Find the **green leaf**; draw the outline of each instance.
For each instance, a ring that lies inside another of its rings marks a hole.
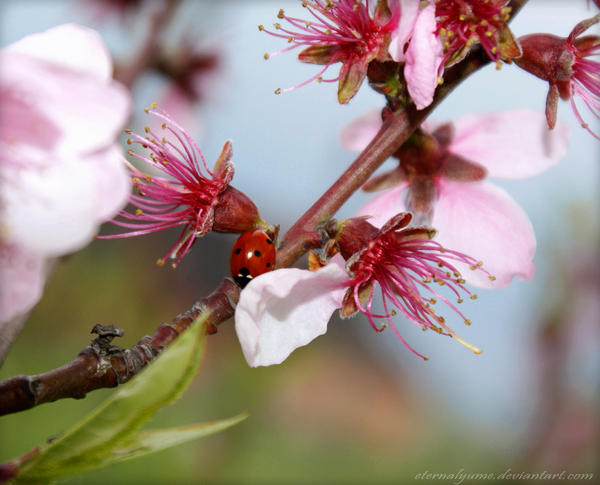
[[[249,414],[243,413],[231,418],[186,426],[161,430],[153,430],[139,433],[126,442],[122,443],[122,448],[113,451],[106,464],[110,464],[124,461],[143,456],[194,440],[199,439],[217,433],[235,425],[247,418]]]
[[[48,482],[62,476],[69,475],[155,451],[216,432],[238,422],[241,417],[178,429],[149,432],[136,434],[137,430],[156,413],[158,409],[174,402],[185,390],[195,375],[204,351],[207,311],[150,365],[130,381],[120,386],[116,392],[81,421],[54,441],[41,447],[38,454],[22,464],[17,480],[21,482]]]

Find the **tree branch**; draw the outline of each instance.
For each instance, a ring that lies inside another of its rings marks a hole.
[[[226,278],[213,293],[204,299],[197,301],[190,309],[174,318],[170,324],[162,323],[152,336],[145,336],[131,349],[122,349],[111,344],[112,338],[124,335],[122,330],[112,326],[96,325],[91,332],[99,335],[92,343],[83,349],[73,361],[56,369],[42,374],[30,376],[16,376],[0,383],[0,415],[22,411],[44,403],[51,402],[64,398],[82,399],[88,392],[101,388],[115,387],[129,380],[154,359],[189,326],[203,312],[209,312],[208,325],[208,333],[216,333],[216,325],[233,315],[234,308],[239,298],[239,288],[231,279]]]

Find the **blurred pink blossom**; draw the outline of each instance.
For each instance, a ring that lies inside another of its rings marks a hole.
[[[470,255],[483,262],[488,271],[498,279],[493,283],[482,274],[466,272],[463,264],[457,263],[458,268],[470,283],[484,287],[504,287],[516,276],[530,280],[536,271],[532,261],[537,245],[532,225],[525,213],[504,190],[484,180],[486,176],[512,179],[527,178],[538,174],[554,165],[565,155],[570,131],[566,125],[560,124],[552,132],[547,129],[544,115],[534,111],[520,110],[463,117],[453,124],[440,124],[426,123],[423,128],[428,141],[429,159],[401,157],[398,168],[379,177],[379,185],[389,189],[376,196],[359,211],[358,215],[372,215],[370,222],[379,227],[397,212],[407,210],[424,217],[420,222],[430,224],[439,232],[435,239],[442,245]],[[342,146],[351,150],[363,149],[381,124],[379,113],[372,113],[353,122],[341,134]]]
[[[127,201],[129,188],[128,178],[116,138],[130,112],[130,97],[126,89],[112,79],[112,61],[104,43],[96,31],[68,23],[27,37],[2,49],[0,54],[0,178],[3,187],[0,196],[0,256],[1,266],[0,321],[3,325],[30,310],[41,297],[48,260],[80,249],[94,237],[100,223],[114,215]]]

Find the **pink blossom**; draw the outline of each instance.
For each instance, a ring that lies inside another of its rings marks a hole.
[[[506,23],[510,10],[506,0],[447,0],[428,2],[425,7],[418,11],[404,56],[392,55],[395,61],[405,61],[404,75],[409,93],[417,108],[422,109],[431,104],[437,85],[441,82],[444,69],[462,60],[473,45],[480,44],[489,57],[500,66],[500,61],[518,57],[521,53],[520,47],[513,37]]]
[[[533,277],[535,270],[532,260],[536,246],[532,225],[524,212],[504,190],[484,180],[486,176],[516,179],[534,176],[556,164],[565,155],[569,129],[560,123],[554,131],[547,130],[543,114],[532,111],[520,110],[509,112],[469,116],[458,120],[455,124],[427,124],[424,131],[415,135],[398,153],[400,160],[398,168],[376,177],[364,187],[373,189],[389,188],[369,202],[359,211],[359,215],[372,215],[371,222],[379,227],[396,212],[406,210],[413,212],[419,221],[432,226],[439,232],[435,239],[442,245],[470,255],[483,262],[488,271],[497,278],[494,283],[480,273],[468,273],[460,261],[456,265],[470,283],[485,287],[504,287],[516,276],[526,279]],[[347,143],[351,135],[358,140],[367,138],[357,135],[364,129],[368,136],[381,123],[379,115],[374,114],[359,119],[342,133],[342,143],[349,149],[361,149],[357,144]]]
[[[232,160],[233,150],[231,141],[226,141],[212,171],[208,167],[205,159],[198,146],[189,134],[165,112],[154,105],[145,111],[156,117],[161,124],[157,133],[147,125],[144,136],[125,130],[131,136],[126,142],[131,145],[139,145],[150,152],[145,156],[129,149],[129,155],[146,165],[149,169],[146,173],[125,160],[134,190],[130,197],[130,203],[137,209],[132,213],[122,209],[118,214],[118,218],[111,220],[114,224],[132,231],[118,234],[98,236],[99,240],[139,236],[176,227],[183,228],[175,243],[163,258],[158,259],[157,264],[162,266],[167,257],[173,260],[172,266],[176,267],[197,239],[211,231],[222,232],[241,232],[254,227],[260,222],[258,210],[252,201],[245,195],[229,185],[234,175],[234,166]],[[151,171],[157,172],[161,175],[149,175]]]
[[[582,36],[585,31],[600,21],[600,13],[594,17],[578,23],[567,38],[563,38],[549,34],[530,34],[519,39],[523,48],[523,56],[516,61],[517,65],[549,83],[549,88],[546,104],[546,116],[549,127],[553,128],[556,123],[558,99],[569,100],[576,118],[582,127],[599,140],[599,135],[593,132],[585,121],[576,103],[576,99],[583,101],[592,116],[600,119],[600,37],[592,35]]]
[[[128,194],[127,176],[121,161],[121,153],[116,138],[130,112],[130,98],[126,89],[112,79],[112,60],[98,33],[86,28],[74,25],[63,25],[38,34],[34,34],[2,49],[0,53],[0,177],[2,184],[0,199],[1,222],[0,243],[1,276],[0,321],[7,322],[31,309],[41,296],[47,262],[51,258],[72,252],[86,245],[94,236],[100,223],[114,215],[126,202]]]
[[[403,338],[392,318],[398,310],[410,321],[422,329],[453,337],[478,355],[481,351],[463,340],[449,328],[435,306],[437,301],[460,317],[467,325],[471,323],[457,307],[466,298],[477,298],[464,285],[465,281],[455,266],[456,261],[470,266],[469,271],[481,273],[493,279],[476,260],[462,253],[444,248],[430,238],[435,231],[424,227],[406,228],[411,219],[410,213],[403,213],[393,217],[379,232],[371,226],[374,237],[359,251],[351,255],[341,253],[347,260],[345,267],[341,255],[334,256],[326,266],[314,272],[297,269],[280,269],[255,277],[241,293],[235,316],[236,330],[245,356],[250,366],[280,364],[294,350],[326,332],[328,320],[338,307],[343,317],[349,317],[359,312],[366,315],[373,328],[378,332],[389,326],[398,339],[414,354],[426,360],[427,357],[414,350]],[[379,287],[385,314],[376,314],[372,308],[376,286]],[[369,224],[359,219],[358,225]]]
[[[349,0],[316,0],[302,2],[302,6],[307,9],[310,17],[306,20],[286,15],[283,9],[279,11],[278,18],[286,21],[285,26],[278,22],[274,24],[274,30],[269,30],[260,24],[259,29],[271,35],[287,40],[289,46],[279,51],[264,55],[266,59],[300,47],[304,48],[298,57],[300,61],[324,66],[315,75],[294,87],[276,90],[277,94],[295,89],[315,80],[322,82],[338,82],[338,99],[340,103],[347,103],[358,91],[367,73],[368,64],[375,59],[386,60],[391,56],[400,58],[405,44],[411,32],[419,1],[415,0],[390,1],[388,9],[388,2],[376,2]],[[342,63],[339,75],[325,80],[323,76],[330,66],[338,62]]]

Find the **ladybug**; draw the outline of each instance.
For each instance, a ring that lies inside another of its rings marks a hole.
[[[274,239],[272,233],[261,229],[254,229],[242,233],[233,246],[230,261],[230,271],[233,278],[242,289],[255,277],[272,270],[274,266],[276,253],[274,243]]]

